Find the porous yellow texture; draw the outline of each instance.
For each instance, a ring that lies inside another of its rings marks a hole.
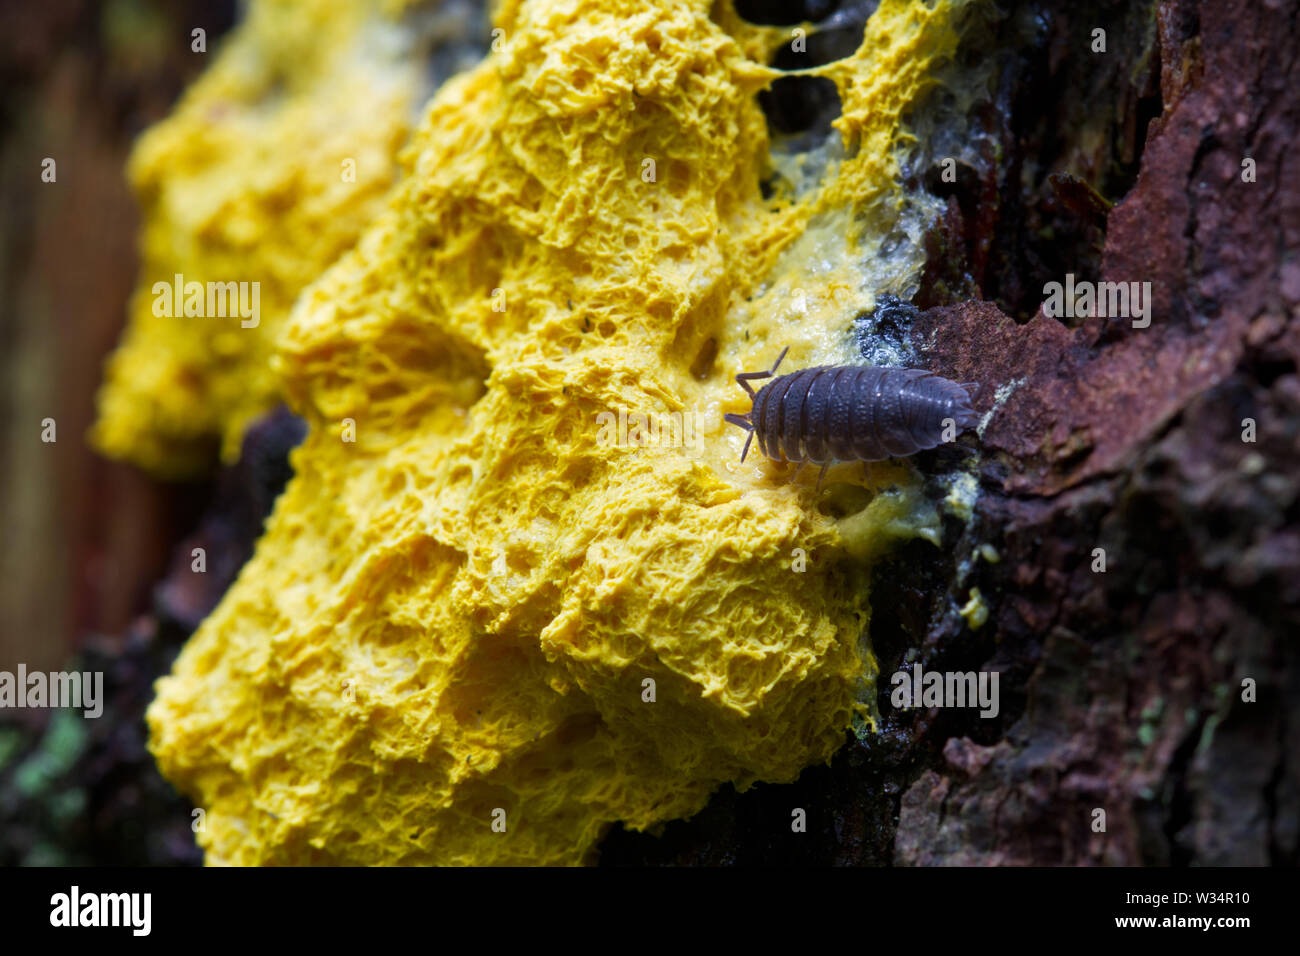
[[[396,173],[395,157],[427,92],[409,31],[400,24],[401,4],[376,0],[254,0],[245,23],[209,54],[215,61],[187,93],[171,117],[147,131],[135,148],[127,171],[142,210],[141,271],[123,341],[109,361],[91,441],[107,455],[133,462],[165,477],[188,477],[211,468],[219,449],[227,462],[236,457],[245,425],[277,401],[280,388],[269,364],[274,339],[299,291],[351,246],[379,210]],[[159,304],[156,283],[174,286],[177,275],[203,286],[202,314],[190,316]],[[257,312],[245,318],[214,296],[210,312],[206,294],[208,283],[247,283],[245,304],[253,305],[252,283],[257,283]]]
[[[616,820],[638,829],[697,812],[721,782],[785,781],[837,750],[856,712],[867,719],[876,666],[865,641],[868,568],[890,539],[933,531],[934,516],[903,464],[874,467],[864,493],[861,465],[831,471],[831,513],[822,513],[812,469],[794,483],[788,467],[740,455],[744,434],[721,423],[722,412],[749,410],[734,374],[768,366],[788,344],[787,370],[821,361],[850,361],[849,321],[885,284],[910,282],[921,259],[914,249],[885,260],[871,253],[903,214],[895,167],[902,114],[955,43],[952,5],[882,0],[857,56],[825,67],[845,99],[836,142],[806,163],[808,182],[761,197],[770,141],[755,94],[776,75],[761,63],[790,32],[744,27],[728,9],[698,0],[522,0],[498,9],[503,48],[441,89],[403,154],[404,177],[390,204],[354,249],[305,291],[292,313],[275,363],[291,403],[312,425],[254,559],[182,653],[149,712],[153,749],[165,773],[208,811],[200,838],[210,863],[573,864],[590,860],[601,832]],[[661,444],[629,447],[599,423],[622,412],[662,422]]]

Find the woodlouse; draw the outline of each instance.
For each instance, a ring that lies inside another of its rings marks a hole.
[[[924,370],[867,366],[817,366],[778,376],[755,392],[748,383],[752,380],[773,377],[789,349],[783,351],[770,371],[740,373],[735,378],[753,400],[749,416],[727,413],[725,420],[750,432],[741,457],[743,462],[756,435],[761,452],[770,459],[822,464],[818,485],[832,461],[873,461],[906,456],[944,443],[945,420],[951,419],[957,432],[976,425],[979,417],[970,406],[969,385],[955,383]]]

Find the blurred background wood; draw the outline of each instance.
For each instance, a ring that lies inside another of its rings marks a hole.
[[[89,450],[83,437],[92,420],[102,362],[123,328],[126,302],[135,278],[136,212],[122,171],[133,140],[148,125],[164,116],[186,84],[205,67],[219,37],[234,22],[234,3],[145,0],[52,0],[40,3],[6,0],[0,7],[0,421],[4,422],[3,469],[0,474],[0,669],[21,662],[41,671],[57,668],[87,632],[117,633],[149,605],[151,591],[179,534],[192,527],[204,489],[159,486],[132,469],[106,461]],[[191,29],[206,29],[209,54],[191,53]],[[43,444],[41,421],[55,418],[58,442]],[[42,161],[55,159],[56,182],[42,183]]]

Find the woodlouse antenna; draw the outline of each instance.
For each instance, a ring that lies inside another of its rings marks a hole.
[[[729,423],[743,428],[747,430],[749,434],[743,449],[740,461],[743,463],[746,457],[755,433],[754,426],[748,417],[734,413],[725,413],[724,420]]]
[[[788,352],[790,346],[787,346],[780,354],[771,370],[765,371],[740,373],[736,377],[737,382],[743,387],[751,399],[755,398],[755,393],[748,383],[749,381],[772,377]]]

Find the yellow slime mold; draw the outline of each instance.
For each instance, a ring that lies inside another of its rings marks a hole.
[[[856,713],[869,722],[876,665],[865,642],[868,566],[889,538],[934,532],[935,515],[901,464],[872,468],[876,496],[838,520],[820,512],[813,485],[754,455],[738,464],[743,434],[721,424],[722,412],[749,408],[733,374],[766,366],[789,344],[789,367],[852,359],[846,328],[883,284],[910,281],[921,261],[914,248],[887,259],[872,254],[905,207],[895,179],[902,115],[955,44],[954,5],[882,0],[857,56],[820,69],[842,92],[842,142],[807,160],[807,183],[761,198],[770,144],[755,94],[776,75],[757,61],[788,32],[753,28],[704,0],[524,0],[499,8],[504,49],[442,88],[403,154],[404,180],[360,243],[302,294],[284,331],[275,365],[288,398],[312,427],[254,558],[178,659],[149,712],[153,749],[165,773],[208,810],[201,838],[210,864],[347,863],[573,864],[591,860],[601,832],[616,820],[638,829],[697,812],[721,782],[787,781],[840,747]],[[862,466],[843,466],[827,478],[852,491]]]
[[[171,117],[143,135],[132,156],[128,173],[143,211],[141,282],[131,302],[129,330],[109,363],[91,441],[106,454],[132,462],[165,477],[187,477],[210,469],[219,448],[227,462],[236,457],[245,425],[278,401],[278,384],[269,364],[274,338],[297,294],[353,243],[378,212],[396,171],[395,154],[407,137],[422,95],[428,95],[410,39],[395,18],[397,6],[372,0],[260,0]],[[206,299],[207,283],[245,283],[246,316],[236,313],[229,299]],[[194,299],[187,316],[162,290],[177,283],[203,288],[202,306]]]

